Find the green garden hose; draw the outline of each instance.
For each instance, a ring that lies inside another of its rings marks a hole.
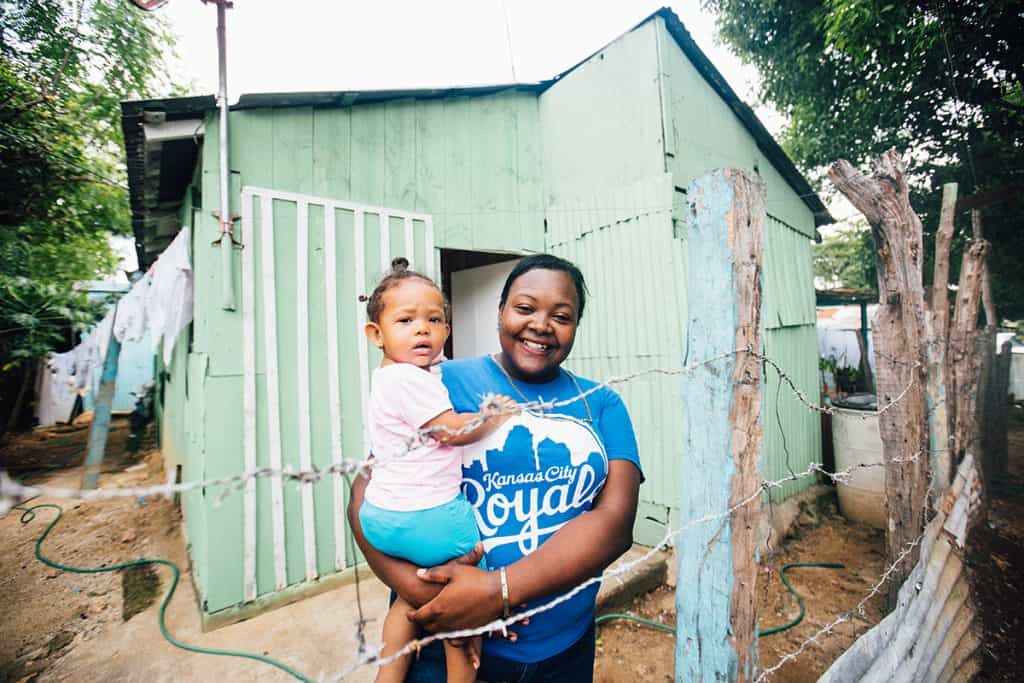
[[[92,574],[116,571],[136,566],[159,564],[169,567],[173,573],[172,583],[159,608],[158,620],[161,631],[167,641],[178,648],[195,653],[246,658],[256,660],[275,667],[305,683],[312,683],[311,680],[282,663],[258,654],[237,651],[205,648],[186,644],[178,640],[168,631],[165,621],[166,608],[177,587],[180,575],[177,565],[169,560],[161,559],[140,559],[100,568],[78,568],[61,564],[44,557],[41,552],[41,545],[53,528],[62,517],[63,511],[61,507],[54,504],[43,503],[27,508],[18,505],[14,508],[23,510],[20,520],[23,525],[35,520],[35,510],[42,508],[54,508],[58,514],[49,524],[35,543],[35,556],[39,561],[48,566],[61,571],[83,574]]]
[[[607,621],[615,619],[623,619],[633,621],[669,632],[675,632],[675,627],[640,617],[627,614],[617,613],[611,613],[600,616],[595,619],[595,624],[599,625]]]
[[[787,589],[796,599],[799,606],[799,613],[797,617],[790,622],[780,626],[767,629],[759,632],[757,636],[762,637],[775,634],[789,629],[796,626],[803,620],[805,613],[805,608],[803,600],[796,592],[790,584],[786,575],[787,570],[794,568],[813,567],[835,569],[841,569],[845,568],[843,564],[835,563],[820,563],[808,562],[806,563],[792,563],[784,565],[780,572],[780,576]]]
[[[845,568],[843,564],[833,563],[792,563],[784,565],[779,573],[788,591],[795,596],[799,606],[799,615],[788,624],[759,631],[758,636],[762,637],[782,632],[798,625],[804,617],[805,609],[803,601],[790,584],[786,576],[786,571],[793,568],[812,567],[836,569],[841,569]],[[675,627],[633,615],[618,613],[611,613],[595,618],[595,625],[599,625],[607,621],[615,619],[623,619],[636,622],[668,632],[675,632]]]

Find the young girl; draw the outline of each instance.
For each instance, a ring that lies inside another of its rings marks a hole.
[[[449,334],[444,295],[431,279],[408,269],[408,260],[397,257],[392,263],[392,271],[380,282],[367,302],[366,336],[385,354],[380,367],[373,372],[367,427],[375,463],[359,518],[366,540],[379,550],[426,568],[439,565],[472,550],[480,540],[473,510],[460,491],[462,478],[460,446],[488,436],[513,411],[514,401],[498,396],[487,413],[456,413],[440,377],[430,372],[431,363],[438,357]],[[405,616],[413,607],[398,597],[384,621],[382,657],[391,655],[416,636],[416,628]],[[475,681],[479,639],[468,648],[446,646],[448,681]],[[402,681],[410,665],[408,656],[379,669],[377,681]],[[463,433],[471,421],[484,418],[480,425]],[[430,436],[422,439],[420,432],[428,429]]]

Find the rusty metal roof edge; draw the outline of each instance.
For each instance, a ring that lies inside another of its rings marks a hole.
[[[145,112],[162,112],[170,120],[186,119],[207,111],[216,105],[215,97],[211,95],[196,96],[123,101],[121,105],[121,124],[125,147],[125,155],[129,187],[129,202],[131,214],[131,223],[139,266],[144,269],[157,255],[150,255],[146,248],[147,238],[146,221],[148,213],[145,206],[145,184],[143,180],[146,162],[145,137],[143,126]]]
[[[430,88],[328,91],[254,93],[241,95],[236,103],[229,108],[234,111],[262,107],[335,106],[348,106],[404,99],[442,99],[446,98],[482,96],[510,90],[533,93],[540,92],[547,87],[548,81],[533,83],[513,83]]]

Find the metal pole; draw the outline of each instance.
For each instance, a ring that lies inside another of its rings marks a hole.
[[[229,139],[226,51],[226,18],[227,0],[216,0],[217,12],[218,71],[219,79],[218,93],[219,125],[220,208],[217,215],[220,227],[219,242],[221,253],[222,297],[222,309],[230,311],[236,310],[233,276],[233,248],[235,244],[233,233],[233,218],[230,207],[229,187],[230,171],[228,150]]]
[[[113,331],[113,323],[117,317],[118,304],[115,304],[112,315],[111,332],[98,391],[95,399],[93,420],[90,429],[87,454],[82,484],[84,489],[96,489],[98,474],[104,458],[105,448],[110,426],[121,345]]]

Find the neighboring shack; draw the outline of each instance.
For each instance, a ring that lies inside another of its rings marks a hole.
[[[149,264],[182,226],[191,229],[195,288],[195,322],[163,372],[161,434],[168,466],[181,465],[184,480],[220,477],[279,462],[294,469],[365,455],[362,414],[368,371],[380,358],[362,339],[360,295],[368,293],[392,256],[403,255],[442,282],[454,306],[454,352],[463,356],[497,350],[482,332],[493,331],[497,287],[517,256],[548,250],[580,264],[592,294],[569,367],[594,379],[686,364],[686,305],[687,251],[685,186],[707,170],[722,167],[752,168],[768,187],[764,275],[765,347],[809,397],[817,396],[818,379],[811,244],[817,226],[832,219],[793,164],[692,41],[675,14],[664,8],[572,69],[544,83],[436,90],[243,95],[230,112],[231,211],[240,214],[233,272],[237,311],[223,311],[221,253],[214,246],[218,189],[217,112],[211,96],[123,103],[134,224],[141,265]],[[195,580],[206,617],[215,624],[341,581],[358,560],[346,540],[343,481],[305,488],[264,479],[215,507],[218,493],[198,491],[184,496],[185,524]],[[701,408],[681,405],[679,377],[651,375],[617,387],[632,411],[647,477],[635,532],[637,542],[655,544],[678,515],[681,410]],[[775,373],[766,371],[764,477],[774,480],[820,459],[819,419],[787,390],[777,394]],[[809,477],[786,485],[776,495],[786,497],[813,483]]]

